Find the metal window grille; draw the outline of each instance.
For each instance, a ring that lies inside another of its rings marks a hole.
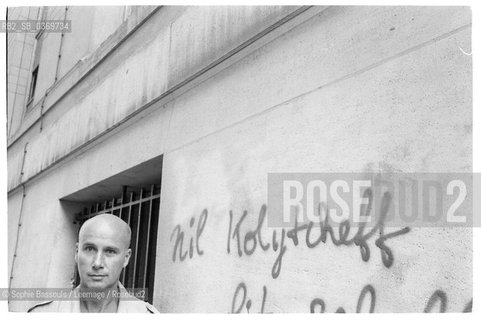
[[[149,189],[140,188],[139,190],[127,192],[127,187],[123,187],[123,191],[121,197],[105,201],[101,203],[96,203],[84,208],[83,211],[77,214],[77,219],[82,225],[87,219],[100,214],[113,214],[119,217],[129,224],[132,230],[131,245],[132,254],[128,265],[122,272],[120,280],[126,288],[147,288],[147,294],[143,300],[152,303],[153,297],[156,245],[158,220],[160,205],[160,185],[151,185]],[[76,267],[76,286],[79,282],[78,271]]]

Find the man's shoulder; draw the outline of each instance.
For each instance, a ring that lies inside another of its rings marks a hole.
[[[55,304],[53,300],[47,300],[49,301],[45,301],[38,303],[32,307],[28,309],[27,313],[36,312],[46,312],[53,311],[54,304]]]
[[[120,313],[127,313],[131,312],[138,313],[160,313],[157,309],[149,303],[134,296],[126,290],[122,283],[119,280],[118,285],[121,293],[121,297],[119,302],[118,311]]]
[[[145,307],[146,307],[149,313],[159,313],[159,312],[155,307],[150,304],[146,302],[143,303],[145,303]]]
[[[153,306],[149,303],[132,296],[128,299],[122,299],[119,305],[118,312],[121,313],[125,312],[144,313],[159,313],[159,311]]]
[[[65,313],[74,312],[80,312],[80,305],[78,300],[49,300],[39,303],[35,304],[34,306],[30,308],[27,312],[31,313],[32,312],[60,312]]]

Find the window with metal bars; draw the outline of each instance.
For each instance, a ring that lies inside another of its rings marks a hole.
[[[132,254],[128,265],[123,271],[119,279],[126,288],[147,288],[147,294],[144,300],[152,304],[155,267],[155,263],[157,231],[160,203],[160,185],[151,185],[149,189],[143,188],[132,190],[132,188],[124,186],[121,197],[93,204],[84,208],[82,212],[78,213],[76,217],[81,226],[87,219],[100,214],[113,214],[119,217],[129,224],[132,230],[131,245]],[[79,282],[78,271],[76,267],[76,280],[75,287]]]

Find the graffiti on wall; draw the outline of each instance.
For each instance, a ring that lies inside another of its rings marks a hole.
[[[229,221],[226,245],[227,254],[240,257],[252,255],[256,253],[272,251],[276,257],[272,264],[271,275],[273,279],[277,279],[281,273],[283,259],[288,251],[300,246],[305,246],[311,250],[322,244],[328,244],[328,240],[333,246],[358,247],[361,260],[365,262],[369,262],[372,249],[378,249],[381,254],[381,260],[384,267],[390,268],[396,259],[394,253],[388,242],[391,239],[402,236],[410,232],[410,227],[405,227],[389,233],[385,233],[385,220],[392,198],[390,193],[386,192],[383,196],[377,222],[367,231],[365,223],[360,223],[355,233],[351,234],[351,226],[348,220],[342,222],[335,226],[330,223],[327,216],[319,223],[312,222],[300,224],[296,216],[293,227],[277,229],[273,228],[270,234],[265,233],[265,224],[267,209],[266,204],[262,205],[259,211],[255,228],[248,229],[244,223],[249,214],[245,209],[237,218],[233,211],[229,211]],[[170,240],[173,244],[172,259],[173,263],[203,255],[204,251],[201,247],[201,238],[208,219],[208,212],[205,208],[198,217],[191,217],[187,226],[176,225],[171,233]],[[262,299],[257,304],[249,297],[247,285],[243,282],[239,282],[234,292],[230,309],[230,313],[253,312],[266,313],[265,307],[268,291],[266,285],[262,286]],[[376,291],[372,284],[367,284],[362,289],[359,294],[355,310],[347,310],[347,312],[375,312],[376,304]],[[427,301],[423,312],[446,312],[448,301],[446,293],[441,290],[436,290]],[[327,312],[346,313],[344,306],[330,309],[324,299],[317,297],[311,300],[308,309],[311,313],[322,313]],[[463,312],[472,312],[472,300],[464,307]],[[372,193],[369,188],[363,196],[372,200]],[[368,205],[362,215],[370,216],[371,206]],[[374,240],[374,248],[369,245],[370,239]]]
[[[331,312],[340,313],[353,312],[360,313],[364,311],[371,313],[375,313],[376,301],[376,290],[372,285],[368,284],[362,288],[359,294],[355,310],[348,310],[346,311],[344,307],[340,306],[335,309],[329,310],[324,300],[320,298],[315,298],[310,302],[309,309],[310,313],[320,313]],[[246,284],[240,281],[234,293],[230,313],[238,313],[255,311],[261,313],[268,313],[265,309],[267,294],[267,288],[264,284],[262,288],[262,299],[258,304],[258,310],[253,310],[255,303],[249,298]],[[436,312],[445,313],[447,308],[447,297],[445,292],[441,290],[436,290],[428,300],[424,309],[425,313]],[[472,312],[472,299],[465,306],[462,312]]]
[[[365,262],[369,261],[371,249],[368,242],[371,238],[376,238],[375,242],[375,246],[380,250],[383,264],[387,268],[391,267],[394,261],[394,256],[392,251],[386,243],[389,239],[401,236],[409,232],[410,228],[406,227],[391,233],[385,234],[384,229],[384,224],[391,200],[391,196],[387,191],[383,197],[381,204],[381,211],[377,222],[368,232],[366,229],[366,223],[360,223],[355,235],[350,235],[351,226],[349,220],[344,221],[339,224],[336,230],[330,223],[327,214],[322,222],[316,225],[313,221],[303,224],[299,224],[296,216],[294,227],[288,230],[282,229],[279,236],[277,230],[273,230],[270,240],[263,240],[261,232],[264,222],[267,208],[264,204],[259,213],[257,227],[253,230],[248,230],[241,233],[241,226],[248,213],[244,211],[240,218],[233,224],[233,214],[230,210],[229,217],[229,229],[227,243],[227,252],[231,253],[231,239],[236,240],[234,245],[237,249],[237,255],[241,258],[243,254],[250,255],[254,253],[257,247],[264,251],[271,249],[277,253],[277,257],[272,267],[271,275],[275,279],[280,275],[282,264],[282,260],[287,251],[288,247],[286,241],[286,237],[290,239],[292,244],[296,247],[300,244],[300,233],[305,231],[303,244],[312,250],[322,243],[325,244],[329,238],[334,246],[355,246],[359,247],[361,258]],[[372,207],[368,206],[363,216],[369,216]],[[313,228],[318,228],[317,237],[312,236]],[[372,199],[372,194],[368,192],[365,196],[368,199]]]
[[[208,215],[208,210],[203,210],[196,223],[195,217],[192,217],[189,222],[188,230],[191,231],[193,230],[195,224],[195,232],[190,236],[188,249],[184,249],[184,241],[186,237],[186,232],[182,230],[181,224],[175,226],[171,234],[170,239],[172,241],[174,241],[174,247],[172,257],[172,261],[175,262],[177,255],[182,263],[188,256],[191,260],[196,252],[198,256],[203,255],[203,251],[200,246],[200,238],[204,230],[207,221]]]

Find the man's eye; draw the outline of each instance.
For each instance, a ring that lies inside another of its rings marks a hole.
[[[89,252],[94,251],[94,248],[92,247],[87,247],[86,246],[85,251]]]
[[[107,249],[106,252],[109,254],[115,254],[116,252],[116,251],[111,249]]]

